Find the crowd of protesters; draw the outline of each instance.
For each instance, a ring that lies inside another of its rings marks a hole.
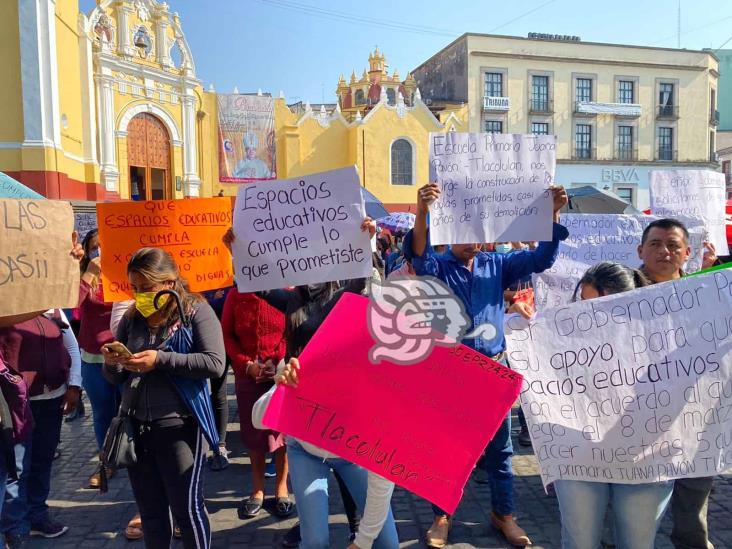
[[[399,548],[399,541],[390,503],[395,484],[314,445],[267,429],[261,420],[277,385],[297,386],[302,376],[297,358],[344,293],[369,295],[371,284],[395,276],[433,276],[443,281],[462,302],[474,327],[488,322],[500,330],[495,339],[465,338],[462,343],[508,367],[502,327],[505,313],[534,315],[530,276],[550,268],[557,258],[559,244],[570,234],[558,219],[568,197],[563,187],[552,188],[554,221],[551,241],[459,244],[443,247],[431,246],[427,215],[441,191],[435,183],[418,189],[415,225],[406,235],[378,234],[372,279],[333,281],[255,293],[219,290],[203,296],[191,293],[172,256],[159,248],[142,248],[132,256],[126,269],[135,300],[113,304],[105,302],[101,274],[101,250],[97,231],[89,232],[81,244],[73,240],[70,253],[79,263],[81,278],[77,311],[47,310],[0,319],[0,415],[2,427],[0,471],[1,529],[7,548],[25,547],[30,537],[60,538],[69,528],[54,519],[46,502],[53,479],[52,468],[64,419],[79,413],[82,391],[90,403],[97,449],[101,456],[115,419],[125,415],[132,425],[136,459],[127,469],[139,514],[130,518],[125,534],[130,539],[141,539],[149,549],[167,548],[177,536],[187,549],[211,547],[211,528],[203,494],[204,475],[226,470],[230,460],[226,444],[228,419],[227,370],[232,368],[241,438],[251,464],[251,490],[237,507],[243,521],[261,514],[265,498],[265,476],[275,476],[274,515],[284,519],[296,513],[300,522],[285,535],[284,546],[320,549],[344,543],[350,549]],[[622,549],[652,549],[659,523],[669,507],[674,521],[672,540],[677,549],[710,549],[706,512],[712,478],[695,478],[635,485],[563,480],[553,483],[561,514],[562,548],[591,549],[599,548],[605,520],[612,522],[616,545]],[[616,263],[600,263],[588,269],[576,287],[575,300],[586,300],[680,278],[690,253],[689,233],[680,221],[662,218],[647,225],[638,252],[644,265],[638,270]],[[512,465],[511,418],[508,414],[477,464],[491,491],[491,514],[485,519],[514,546],[530,546],[532,542],[517,520]],[[335,476],[352,535],[348,541],[329,538],[329,474]],[[452,516],[433,505],[434,521],[425,535],[427,546],[441,548],[448,544]],[[101,459],[88,480],[90,488],[105,488],[117,473]],[[521,414],[520,445],[531,446],[528,428]],[[377,225],[367,217],[360,228],[375,237]],[[707,245],[705,266],[717,261],[713,248]],[[237,237],[230,229],[224,241],[230,246]]]

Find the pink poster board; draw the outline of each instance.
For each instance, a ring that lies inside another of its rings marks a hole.
[[[297,388],[279,386],[262,421],[268,427],[306,441],[362,466],[453,513],[461,500],[464,487],[477,461],[519,394],[522,379],[520,375],[463,345],[454,348],[436,347],[428,359],[421,363],[407,366],[385,362],[375,365],[367,357],[373,341],[366,325],[368,298],[346,293],[339,301],[301,355],[301,381]]]

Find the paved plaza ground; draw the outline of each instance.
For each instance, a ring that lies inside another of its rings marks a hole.
[[[103,494],[86,488],[88,477],[94,469],[95,446],[89,406],[87,400],[87,416],[63,426],[61,455],[55,464],[50,502],[56,511],[56,517],[71,528],[66,535],[56,540],[33,540],[30,547],[59,549],[84,548],[142,548],[142,542],[127,542],[122,533],[128,519],[135,513],[135,505],[126,475],[122,473],[111,481],[109,493]],[[229,398],[232,421],[229,426],[228,444],[232,454],[232,465],[224,472],[208,473],[206,479],[206,498],[214,532],[213,548],[266,548],[279,547],[283,535],[297,520],[278,521],[266,511],[254,519],[243,521],[237,517],[236,507],[240,500],[247,495],[251,485],[249,463],[238,437],[238,420],[231,377]],[[518,454],[514,459],[517,517],[532,539],[536,548],[560,548],[560,522],[556,499],[544,493],[537,471],[537,463],[531,451],[519,447],[514,439]],[[490,493],[487,485],[478,483],[473,479],[467,484],[465,497],[457,512],[451,536],[451,548],[471,548],[496,549],[509,547],[486,522],[489,511]],[[392,501],[402,547],[424,547],[423,535],[433,519],[428,502],[397,488]],[[710,504],[709,517],[713,543],[719,549],[732,548],[732,478],[717,478]],[[332,547],[345,549],[348,530],[338,495],[332,497],[331,534]],[[671,526],[667,518],[657,540],[656,549],[672,548],[667,536]],[[268,479],[268,489],[274,485]]]

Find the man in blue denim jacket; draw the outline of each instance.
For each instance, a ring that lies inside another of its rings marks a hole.
[[[536,250],[502,254],[481,252],[481,243],[467,244],[455,244],[442,255],[435,254],[430,244],[427,220],[429,207],[440,195],[438,184],[431,183],[419,189],[417,213],[414,228],[406,237],[403,248],[411,257],[416,274],[433,276],[445,282],[463,303],[467,314],[472,321],[471,331],[477,326],[489,324],[495,328],[493,339],[485,339],[480,335],[474,338],[465,338],[462,343],[506,365],[503,327],[504,309],[503,291],[518,280],[532,273],[539,273],[552,266],[557,256],[559,242],[567,238],[569,233],[565,227],[558,224],[560,209],[569,201],[563,187],[552,188],[554,210],[553,241],[540,243]],[[491,524],[503,533],[509,543],[518,546],[532,545],[530,539],[513,518],[513,477],[511,463],[510,412],[488,446],[483,464],[490,479],[492,502]],[[447,513],[433,506],[435,520],[427,535],[427,546],[440,548],[446,546],[450,523]]]

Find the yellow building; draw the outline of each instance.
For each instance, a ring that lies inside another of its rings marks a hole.
[[[613,190],[640,208],[648,207],[648,171],[653,169],[716,168],[715,137],[719,116],[717,112],[718,60],[711,52],[582,42],[578,37],[531,33],[527,38],[468,33],[461,36],[412,72],[426,101],[434,103],[462,101],[470,105],[469,131],[553,134],[557,137],[557,180],[567,186],[593,185]]]
[[[77,200],[158,199],[236,194],[239,185],[219,182],[219,131],[216,92],[203,90],[179,17],[164,3],[153,0],[100,0],[90,14],[79,13],[78,0],[7,0],[0,3],[0,50],[8,75],[0,94],[4,106],[0,128],[0,169],[47,197]],[[274,132],[277,177],[286,178],[352,165],[358,166],[363,185],[393,209],[408,208],[415,200],[414,186],[428,179],[428,133],[466,129],[467,106],[459,105],[434,113],[423,103],[411,74],[403,82],[396,71],[389,75],[384,55],[378,49],[369,56],[369,65],[360,80],[353,74],[348,85],[342,76],[337,86],[338,102],[336,108],[289,110],[283,97],[275,100]]]
[[[78,11],[78,0],[10,0],[0,3],[3,24],[2,56],[11,74],[1,92],[4,107],[0,136],[0,169],[48,197],[97,200],[129,197],[134,194],[145,199],[202,195],[199,165],[202,150],[198,128],[203,96],[191,54],[178,19],[165,4],[149,0],[101,0],[88,16]]]
[[[276,165],[278,178],[290,178],[354,165],[358,168],[362,185],[381,200],[389,211],[413,211],[416,198],[416,186],[428,181],[429,132],[467,131],[467,105],[457,105],[434,112],[424,103],[411,75],[401,82],[398,73],[388,74],[385,56],[377,49],[369,57],[369,68],[364,70],[362,78],[357,80],[354,70],[349,85],[341,75],[336,90],[338,101],[334,107],[321,106],[315,110],[308,104],[299,109],[289,109],[283,98],[275,100]],[[216,94],[206,92],[204,96],[203,141],[213,145],[212,154],[206,154],[202,174],[212,174],[218,182],[219,161],[215,149],[218,138]],[[219,183],[228,196],[237,192],[237,185]]]

